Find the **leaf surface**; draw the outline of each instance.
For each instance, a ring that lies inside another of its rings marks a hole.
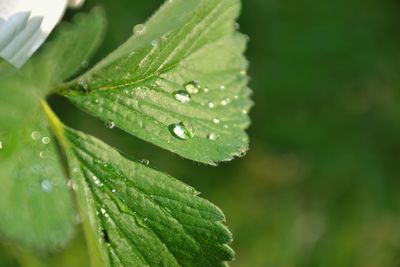
[[[249,124],[248,111],[253,103],[249,100],[250,91],[247,87],[248,78],[246,74],[247,62],[243,55],[246,44],[246,38],[235,30],[235,21],[240,9],[240,0],[176,0],[169,1],[143,26],[136,26],[134,35],[124,44],[87,73],[68,85],[63,93],[75,104],[93,115],[145,140],[190,159],[210,164],[241,155],[248,149],[248,139],[244,130]]]
[[[48,249],[66,242],[71,235],[73,228],[74,209],[71,196],[66,183],[65,177],[56,148],[56,144],[47,127],[46,118],[40,106],[39,97],[34,93],[34,89],[22,79],[1,76],[0,87],[0,182],[0,235],[17,240],[24,244],[42,249]]]
[[[209,202],[199,197],[194,189],[167,175],[152,169],[146,165],[128,159],[107,145],[95,138],[65,127],[64,134],[66,140],[70,167],[81,200],[87,208],[88,213],[84,219],[90,221],[91,229],[89,233],[97,237],[92,240],[100,240],[98,246],[103,252],[104,262],[110,261],[112,266],[197,266],[205,267],[226,266],[226,261],[233,260],[233,252],[227,244],[231,242],[231,234],[223,224],[224,216],[220,210]]]

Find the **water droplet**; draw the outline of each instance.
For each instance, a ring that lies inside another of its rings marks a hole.
[[[106,127],[110,129],[113,129],[115,127],[115,123],[112,121],[106,121],[105,124]]]
[[[142,158],[141,163],[145,165],[149,165],[150,161],[147,159],[143,159]]]
[[[72,179],[69,179],[67,182],[67,187],[70,189],[75,191],[77,189],[76,186],[76,185]]]
[[[221,85],[220,88],[220,90],[225,90],[226,88],[226,86],[225,85]]]
[[[203,92],[206,93],[210,92],[209,91],[209,89],[207,88],[203,88]]]
[[[41,136],[40,132],[36,131],[33,131],[31,134],[31,138],[34,140],[39,140]]]
[[[116,189],[114,189],[110,190],[114,193],[116,192]]]
[[[145,223],[148,219],[149,218],[144,218]]]
[[[107,212],[106,209],[102,208],[100,208],[100,210],[101,214],[105,216],[107,219],[109,216]]]
[[[92,176],[92,178],[94,182],[97,186],[102,186],[102,184],[98,177],[96,176]]]
[[[88,67],[89,63],[89,62],[84,60],[84,61],[81,62],[81,67],[84,68]]]
[[[86,81],[82,80],[78,81],[79,86],[84,90],[82,91],[86,91],[84,92],[88,91],[89,87],[88,83]]]
[[[1,141],[0,142],[0,149],[3,149],[3,145]]]
[[[207,135],[207,138],[210,140],[214,141],[218,138],[217,137],[215,133],[211,133]]]
[[[246,74],[246,70],[241,70],[240,73],[240,75],[245,76],[246,76],[247,72]]]
[[[151,43],[152,46],[154,47],[158,46],[158,41],[157,40],[153,40]]]
[[[51,140],[50,139],[49,137],[43,137],[42,139],[42,143],[45,144],[49,144]]]
[[[209,102],[208,103],[208,107],[210,108],[214,108],[215,107],[215,103],[211,101]]]
[[[49,192],[52,191],[53,187],[52,183],[50,182],[52,181],[47,180],[43,180],[41,183],[41,187],[45,192]]]
[[[234,97],[235,100],[238,100],[239,98],[238,94],[237,96],[236,94]]]
[[[219,124],[220,122],[221,121],[217,118],[214,118],[213,121],[215,124]]]
[[[201,89],[201,85],[196,81],[193,81],[186,83],[184,86],[187,91],[191,94],[195,94],[199,93],[199,89]]]
[[[231,100],[228,98],[227,99],[221,100],[221,105],[224,106],[228,105],[229,104]]]
[[[133,32],[135,35],[139,35],[144,33],[146,29],[145,25],[142,24],[138,24],[133,27]]]
[[[180,90],[174,93],[175,100],[176,99],[180,102],[185,103],[189,102],[191,100],[191,96],[187,91],[183,90]]]
[[[242,114],[247,115],[248,111],[245,109],[243,109],[242,112]]]
[[[47,158],[48,153],[45,151],[41,151],[39,154],[40,157],[44,159],[45,158]]]
[[[168,126],[168,130],[169,129],[171,134],[175,137],[182,140],[187,140],[193,137],[194,135],[194,133],[190,130],[181,122],[177,123],[175,123]]]

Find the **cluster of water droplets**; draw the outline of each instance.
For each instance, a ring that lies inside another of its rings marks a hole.
[[[207,94],[209,92],[209,88],[203,86],[197,81],[191,81],[183,84],[183,88],[174,92],[173,95],[176,100],[184,104],[189,103],[192,99],[193,95],[203,93]],[[192,138],[195,134],[193,129],[186,126],[184,122],[180,122],[169,125],[169,129],[171,134],[178,139],[182,140],[186,140]],[[202,102],[201,105],[213,109],[219,106],[224,107],[230,104],[234,100],[238,100],[241,98],[236,94],[232,99],[228,97],[223,99],[219,101],[210,101],[206,103]],[[228,129],[229,125],[225,123],[220,123],[222,122],[220,118],[213,118],[212,122],[217,125],[221,125],[224,129]],[[218,137],[216,133],[209,133],[206,137],[210,140],[215,141]],[[217,88],[222,91],[226,90],[226,85],[222,84]],[[240,75],[245,76],[246,74],[246,70],[240,71]],[[244,109],[242,113],[246,115],[248,111]]]
[[[41,160],[48,158],[49,152],[50,149],[46,146],[50,144],[51,138],[47,136],[42,136],[42,134],[38,131],[32,131],[30,135],[31,139],[35,142],[39,143],[39,146],[43,148],[40,150],[38,155]],[[52,191],[54,186],[53,185],[52,181],[49,179],[42,179],[40,183],[40,185],[41,189],[45,192],[50,192]],[[33,167],[33,171],[37,171],[36,167],[34,165]]]

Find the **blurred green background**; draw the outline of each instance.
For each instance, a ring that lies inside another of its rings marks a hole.
[[[400,71],[400,2],[396,0],[302,0],[298,1],[276,0],[244,0],[240,21],[241,31],[249,35],[250,39],[247,55],[251,63],[250,74],[255,106],[251,113],[253,123],[249,130],[251,148],[245,157],[215,168],[198,164],[178,157],[115,129],[109,130],[99,121],[83,113],[59,98],[52,99],[53,106],[68,124],[97,136],[135,157],[149,159],[151,166],[179,178],[202,192],[204,197],[217,204],[225,212],[228,225],[236,238],[232,245],[237,254],[233,267],[400,267]],[[109,22],[106,38],[93,63],[105,56],[131,35],[132,26],[142,22],[158,8],[163,0],[117,0],[88,0],[82,10],[87,11],[97,4],[105,7]],[[87,258],[78,232],[75,239],[67,248],[48,255],[35,255],[22,251],[17,251],[9,244],[3,244],[0,253],[0,266],[39,266],[44,262],[49,266],[87,267]],[[71,18],[76,11],[68,11],[66,18]]]

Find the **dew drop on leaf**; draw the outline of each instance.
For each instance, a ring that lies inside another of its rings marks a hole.
[[[42,143],[45,144],[49,144],[50,142],[50,138],[48,137],[43,137],[42,139]]]
[[[53,188],[53,184],[50,182],[52,181],[50,181],[46,179],[47,180],[43,180],[41,183],[41,187],[43,191],[47,192],[51,192]]]
[[[144,33],[146,28],[145,25],[141,24],[138,24],[134,26],[133,29],[133,34],[137,35],[142,34]]]
[[[211,133],[207,135],[207,138],[210,140],[214,141],[218,138],[217,137],[215,133]]]
[[[223,100],[222,99],[221,104],[223,106],[225,106],[229,104],[231,100],[228,98]]]
[[[149,166],[150,161],[147,159],[143,159],[142,158],[141,163],[147,166],[148,164]]]
[[[105,124],[106,127],[110,129],[113,129],[115,127],[115,123],[112,121],[106,121]]]
[[[209,102],[208,103],[208,107],[210,108],[214,108],[215,107],[215,103],[211,101]]]
[[[49,154],[45,151],[41,151],[39,154],[40,157],[44,159],[45,158],[47,158],[47,154]]]
[[[1,141],[0,142],[0,149],[3,149],[3,145]]]
[[[151,43],[152,46],[154,47],[158,46],[158,41],[157,40],[153,40]]]
[[[168,126],[168,128],[171,134],[175,137],[181,140],[187,140],[193,137],[194,135],[194,133],[190,130],[181,122],[177,123],[175,123]]]
[[[190,101],[191,100],[191,96],[187,91],[183,90],[180,90],[174,93],[174,95],[175,99],[182,103],[186,103]]]
[[[221,121],[217,118],[214,118],[213,121],[215,124],[219,124],[220,122]]]
[[[97,186],[101,186],[102,185],[101,182],[97,176],[92,176],[92,178],[94,182]]]
[[[31,138],[34,140],[39,140],[41,136],[41,134],[37,131],[33,131],[31,134]]]
[[[193,81],[189,82],[185,84],[184,83],[184,88],[191,94],[195,94],[199,93],[199,89],[201,89],[201,85],[196,81]]]

